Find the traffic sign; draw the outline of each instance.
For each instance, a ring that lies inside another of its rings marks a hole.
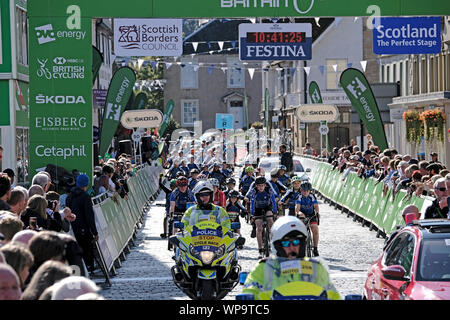
[[[319,131],[321,135],[327,135],[329,132],[329,127],[325,124],[321,124],[319,127]]]
[[[223,114],[217,113],[216,116],[216,129],[233,129],[233,127],[234,119],[233,114]]]

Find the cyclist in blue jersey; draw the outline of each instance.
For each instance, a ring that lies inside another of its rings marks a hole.
[[[293,216],[297,215],[295,214],[296,202],[300,195],[301,195],[301,191],[300,187],[302,180],[299,176],[294,176],[291,181],[292,187],[292,188],[288,190],[279,202],[280,206],[288,204],[289,211],[288,215]]]
[[[192,171],[192,169],[197,169],[200,173],[200,168],[198,164],[196,163],[195,162],[195,157],[193,155],[189,155],[188,157],[189,159],[189,163],[187,165],[190,171]]]
[[[202,174],[207,178],[208,178],[210,174],[209,170],[209,166],[207,164],[203,164],[202,166],[202,170],[201,170],[200,174]]]
[[[179,160],[175,160],[173,161],[173,165],[169,170],[169,178],[170,180],[175,179],[177,179],[177,173],[179,172],[183,172],[181,168],[179,166],[180,163]]]
[[[184,214],[184,213],[188,208],[189,204],[194,204],[196,200],[194,195],[188,188],[188,178],[182,176],[177,179],[177,189],[172,192],[170,198],[170,202],[169,213],[172,218],[174,213]]]
[[[266,181],[265,177],[257,177],[255,181],[255,188],[250,189],[246,195],[245,198],[246,201],[250,202],[250,213],[252,214],[251,221],[255,222],[256,228],[256,236],[258,244],[259,255],[259,259],[263,258],[264,254],[262,247],[262,229],[263,223],[262,218],[265,214],[267,220],[269,231],[273,223],[273,208],[276,207],[275,197],[272,190],[266,191]]]
[[[246,195],[251,185],[255,180],[255,178],[253,175],[254,168],[251,166],[250,166],[245,169],[246,175],[242,178],[240,182],[239,187],[241,194]]]
[[[223,175],[224,175],[226,179],[227,178],[231,177],[233,173],[233,169],[232,171],[228,166],[228,165],[224,160],[223,162],[221,171]]]
[[[315,256],[319,256],[318,250],[319,234],[319,230],[318,226],[320,221],[319,208],[318,202],[315,196],[311,194],[312,186],[309,181],[303,181],[300,186],[301,190],[301,194],[296,202],[296,207],[295,211],[300,219],[307,217],[312,217],[315,213],[316,215],[310,222],[310,226],[313,237],[313,247],[314,245],[313,254]]]
[[[234,178],[230,177],[228,178],[227,178],[225,182],[226,184],[227,190],[224,191],[224,193],[227,199],[229,198],[229,193],[233,191],[236,185],[236,180]]]
[[[185,176],[188,177],[190,173],[190,169],[188,167],[186,163],[186,159],[184,158],[181,159],[180,169],[183,170]]]
[[[175,190],[177,182],[177,180],[176,179],[172,179],[171,181],[170,179],[170,188],[167,188],[160,180],[159,185],[162,190],[166,193],[165,216],[163,222],[163,230],[164,232],[160,235],[163,239],[167,238],[167,220],[169,215],[170,201],[170,197],[171,193]]]
[[[210,173],[208,178],[214,178],[218,180],[219,184],[219,186],[223,186],[225,182],[226,178],[226,177],[221,171],[219,162],[215,162],[212,170]]]
[[[280,165],[278,173],[279,174],[278,181],[284,185],[284,186],[289,187],[290,187],[291,183],[291,179],[290,179],[289,175],[286,174],[286,166],[282,165]]]
[[[269,181],[269,185],[272,189],[275,195],[275,196],[277,203],[286,192],[287,191],[287,187],[282,184],[282,183],[278,181],[279,174],[278,173],[279,169],[275,168],[271,170],[270,174],[271,176],[271,180]]]
[[[246,216],[247,212],[246,208],[240,203],[239,199],[241,198],[241,194],[237,190],[233,190],[229,193],[229,197],[227,201],[225,209],[229,215],[231,222],[240,222],[239,217],[239,216],[244,217]],[[239,228],[235,231],[239,234],[241,234]],[[242,245],[241,247],[237,247],[242,250]]]
[[[188,185],[189,189],[192,191],[195,186],[198,182],[198,178],[199,174],[200,173],[198,169],[194,168],[195,169],[190,170],[190,174],[191,176],[189,180]]]

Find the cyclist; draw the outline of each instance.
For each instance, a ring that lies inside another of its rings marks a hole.
[[[234,190],[236,183],[235,179],[231,177],[230,177],[226,179],[226,183],[227,189],[224,193],[227,199],[229,198],[229,193]]]
[[[185,176],[188,177],[190,173],[190,169],[188,167],[186,163],[186,159],[184,158],[181,159],[180,169],[183,170]]]
[[[213,166],[213,168],[209,176],[209,178],[214,178],[218,180],[219,186],[219,187],[225,183],[226,177],[221,171],[220,168],[220,164],[219,162],[215,162]]]
[[[289,187],[291,183],[291,179],[290,179],[289,175],[286,174],[286,166],[280,164],[278,174],[279,174],[278,181],[282,183],[284,186]]]
[[[224,193],[219,189],[219,181],[215,178],[210,178],[209,181],[213,187],[214,191],[213,198],[213,203],[217,206],[219,206],[225,208],[226,204],[226,197]]]
[[[209,167],[205,162],[202,166],[202,171],[199,173],[202,174],[207,178],[208,178],[210,174],[209,169]]]
[[[310,226],[313,237],[313,256],[319,256],[318,248],[319,236],[319,228],[318,228],[320,220],[319,207],[318,202],[315,196],[311,193],[312,187],[311,183],[308,181],[303,181],[300,186],[301,190],[301,194],[298,198],[296,202],[296,207],[295,211],[298,216],[302,219],[314,216],[310,221]],[[313,215],[316,214],[316,216]]]
[[[248,166],[250,167],[245,168],[246,175],[242,178],[240,182],[239,187],[241,194],[246,195],[251,185],[255,180],[255,178],[253,175],[254,168],[252,166]]]
[[[255,181],[255,188],[250,189],[246,195],[245,200],[250,203],[250,212],[252,215],[251,220],[255,223],[256,227],[256,236],[258,244],[259,258],[262,258],[264,254],[262,246],[262,231],[263,223],[262,219],[265,214],[267,220],[269,231],[273,223],[273,209],[276,205],[275,204],[275,196],[271,190],[267,191],[266,188],[266,179],[263,177],[258,177]]]
[[[169,169],[168,174],[169,174],[169,178],[170,180],[178,178],[177,177],[177,173],[181,171],[182,171],[180,167],[179,166],[180,163],[179,160],[174,160],[173,162],[173,166]]]
[[[245,160],[244,168],[243,168],[240,178],[241,180],[246,174],[246,169],[249,167],[251,167],[251,162],[249,160]]]
[[[171,193],[175,190],[177,182],[177,180],[176,179],[172,179],[171,181],[170,179],[170,188],[168,188],[163,184],[162,183],[160,179],[159,184],[160,187],[166,194],[165,215],[163,223],[163,233],[159,235],[164,239],[167,238],[167,221],[169,213],[170,203],[170,197]]]
[[[200,181],[196,186],[193,191],[195,196],[196,204],[188,209],[186,211],[181,221],[184,223],[185,228],[190,225],[194,225],[200,221],[204,219],[214,221],[225,227],[229,229],[231,228],[231,224],[229,216],[225,209],[221,207],[216,206],[212,203],[214,190],[213,187],[209,181]]]
[[[289,210],[289,215],[291,216],[295,216],[295,212],[296,202],[299,197],[301,193],[300,187],[302,180],[299,176],[294,176],[291,181],[292,185],[292,188],[286,192],[284,196],[281,199],[279,203],[280,205],[284,205],[288,204]]]
[[[271,231],[271,238],[272,256],[267,259],[262,259],[252,272],[248,276],[244,284],[243,294],[253,295],[253,299],[259,300],[296,299],[320,299],[337,300],[341,299],[339,294],[330,279],[329,273],[325,265],[318,258],[305,258],[305,250],[306,246],[307,230],[305,226],[298,218],[291,216],[285,216],[279,218],[273,225]]]
[[[190,171],[192,171],[192,169],[197,169],[200,173],[200,169],[198,165],[198,164],[195,163],[195,159],[194,155],[189,155],[188,157],[190,162],[187,165]]]
[[[193,189],[198,182],[199,170],[195,168],[192,168],[190,172],[191,178],[189,180],[188,185],[190,190],[194,190]]]
[[[229,198],[226,205],[226,210],[229,215],[231,222],[240,222],[239,217],[239,216],[244,217],[247,213],[247,211],[245,207],[241,204],[239,200],[241,196],[239,192],[236,190],[234,190],[229,193]],[[235,231],[239,234],[241,234],[239,228]]]
[[[232,176],[233,172],[228,166],[228,165],[224,160],[222,164],[223,165],[222,168],[221,173],[222,171],[222,174],[226,177],[224,178],[228,178]]]
[[[279,170],[277,168],[273,168],[270,173],[271,177],[271,180],[269,181],[269,185],[274,193],[276,198],[277,204],[280,198],[281,200],[282,195],[286,193],[287,189],[287,187],[282,184],[282,183],[278,181],[279,174]]]
[[[194,194],[188,189],[188,180],[185,176],[180,176],[177,180],[176,187],[177,185],[177,189],[172,192],[170,198],[170,202],[169,213],[172,218],[175,213],[183,214],[187,209],[189,203],[194,204],[195,200]]]

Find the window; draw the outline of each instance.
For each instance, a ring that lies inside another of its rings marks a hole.
[[[384,79],[385,75],[385,70],[386,66],[384,64],[381,68],[381,81],[379,82],[384,83],[385,81],[385,77]]]
[[[348,123],[346,124],[350,123],[350,113],[348,112],[343,112],[341,116],[342,118],[342,123],[344,124]]]
[[[244,103],[242,99],[238,99],[240,100],[230,100],[229,103],[230,107],[243,107],[244,105]]]
[[[245,70],[242,63],[236,58],[227,58],[227,71],[228,69],[227,76],[227,87],[230,88],[244,88],[245,86]]]
[[[17,54],[18,62],[22,65],[28,66],[28,22],[25,10],[17,6],[16,7],[16,20],[17,42]]]
[[[29,178],[28,169],[29,155],[28,151],[29,145],[29,128],[16,128],[16,147],[17,167],[17,171],[16,184],[25,184]]]
[[[340,78],[341,74],[347,67],[347,60],[345,59],[328,59],[326,60],[327,66],[327,89],[339,89],[340,87]],[[333,65],[337,65],[337,71],[334,70]]]
[[[198,64],[197,60],[185,58],[181,60],[181,89],[197,89],[198,87]]]
[[[187,126],[193,126],[195,121],[199,120],[199,111],[198,100],[183,100],[181,101],[182,111],[182,125]]]
[[[413,235],[406,232],[401,234],[395,238],[393,242],[389,247],[386,254],[384,264],[387,266],[397,265],[401,265],[406,271],[405,276],[409,276],[411,269],[414,250],[415,243],[415,239]]]

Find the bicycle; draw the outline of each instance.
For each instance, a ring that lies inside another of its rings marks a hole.
[[[302,220],[307,230],[306,249],[306,256],[309,257],[313,257],[313,251],[314,247],[311,229],[310,228],[310,224],[311,220],[318,216],[317,215],[315,212],[312,216],[308,217],[297,217]]]
[[[269,257],[270,253],[270,230],[268,226],[267,218],[273,218],[274,216],[272,215],[268,216],[264,213],[262,216],[258,216],[254,218],[254,220],[259,219],[263,219],[262,232],[262,246],[263,252],[266,257]]]
[[[173,228],[174,222],[181,221],[184,214],[181,212],[175,212],[167,219],[167,223],[168,237],[168,250],[170,250],[174,247],[173,246],[170,241],[170,236],[173,235]]]

